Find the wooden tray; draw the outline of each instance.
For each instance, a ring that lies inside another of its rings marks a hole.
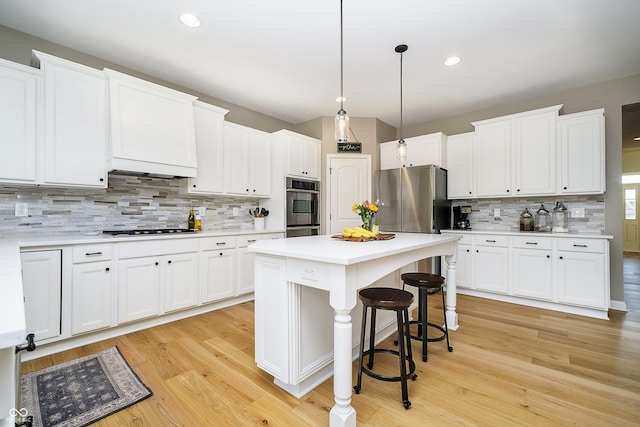
[[[345,237],[341,235],[334,235],[330,237],[335,238],[341,240],[358,242],[362,242],[380,240],[389,240],[394,238],[395,234],[391,233],[385,234],[386,233],[381,233],[376,236],[377,237],[372,238],[358,237]]]

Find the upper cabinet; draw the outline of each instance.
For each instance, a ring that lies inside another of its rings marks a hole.
[[[474,148],[476,173],[476,196],[481,197],[496,197],[553,194],[555,190],[556,138],[555,125],[560,105],[472,123],[475,128]]]
[[[225,192],[231,194],[261,197],[269,197],[271,193],[271,134],[233,123],[224,122],[224,143],[225,173],[224,184]]]
[[[44,184],[106,188],[107,184],[106,157],[106,88],[104,75],[101,71],[62,59],[41,52],[33,51],[34,63],[40,66],[44,81],[44,176]]]
[[[474,132],[466,133],[447,137],[447,190],[448,198],[453,199],[461,199],[475,197],[474,178],[473,146],[474,140]]]
[[[196,97],[111,70],[105,69],[109,84],[109,106],[111,139],[109,169],[171,176],[196,177],[197,164],[193,106]]]
[[[286,130],[281,130],[272,134],[274,139],[274,144],[282,144],[283,147],[287,154],[286,174],[290,176],[294,176],[316,180],[320,180],[321,158],[321,141],[317,139]]]
[[[197,152],[197,177],[181,180],[181,191],[193,194],[218,194],[224,192],[224,118],[228,111],[224,109],[198,101],[195,101],[194,106],[195,133]]]
[[[447,136],[440,132],[431,134],[418,136],[404,139],[407,146],[407,160],[403,165],[398,158],[397,153],[397,141],[386,142],[380,144],[380,169],[383,170],[403,167],[407,167],[429,165],[434,165],[444,167],[447,159]]]
[[[605,163],[604,108],[560,116],[557,122],[557,133],[559,140],[559,157],[558,168],[560,172],[560,181],[558,187],[558,194],[605,193]]]
[[[38,129],[40,93],[40,70],[0,59],[0,123],[0,148],[3,154],[0,158],[0,182],[35,183],[36,179],[36,151],[38,143]]]

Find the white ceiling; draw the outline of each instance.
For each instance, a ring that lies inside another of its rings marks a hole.
[[[399,56],[393,48],[403,42],[410,47],[404,55],[404,125],[409,125],[551,93],[566,89],[640,73],[640,0],[344,0],[344,87],[346,111],[353,117],[376,117],[392,125],[399,126]],[[340,90],[340,0],[0,0],[0,24],[183,86],[296,124],[321,116],[334,116],[339,106],[335,100]],[[185,10],[199,15],[203,25],[194,30],[181,24],[177,17]],[[463,57],[456,67],[444,67],[443,60],[453,54]]]

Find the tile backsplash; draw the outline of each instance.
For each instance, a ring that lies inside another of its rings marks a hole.
[[[584,208],[585,218],[577,218],[569,217],[569,233],[586,233],[605,234],[605,210],[604,195],[584,195],[582,196],[558,196],[515,198],[493,199],[452,200],[452,206],[467,205],[472,206],[472,212],[469,216],[471,228],[477,230],[508,231],[519,231],[519,218],[526,207],[534,216],[542,203],[551,214],[557,201],[563,202],[568,209],[575,208]],[[501,210],[499,219],[494,219],[494,211],[497,207]]]
[[[202,219],[203,231],[235,231],[254,228],[253,220],[248,211],[259,205],[260,200],[237,197],[210,197],[179,194],[179,180],[110,174],[108,189],[85,189],[14,186],[10,184],[0,184],[0,239],[21,236],[41,236],[98,232],[110,229],[156,228],[186,228],[190,207],[206,207],[206,215]],[[28,217],[15,217],[15,206],[18,202],[28,204]],[[233,216],[233,208],[238,208],[238,216]]]

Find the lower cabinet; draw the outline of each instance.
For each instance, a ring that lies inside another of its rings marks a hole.
[[[236,260],[235,237],[227,237],[225,238],[207,238],[201,244],[200,261],[200,303],[207,303],[235,296],[236,282],[235,271]]]
[[[284,234],[280,233],[272,233],[274,234],[269,234],[245,236],[239,236],[237,242],[238,247],[236,251],[237,266],[236,271],[236,280],[237,286],[236,295],[240,295],[254,292],[255,286],[255,270],[254,266],[255,262],[255,253],[249,251],[248,246],[257,241],[267,239],[273,239],[284,238]]]
[[[62,283],[61,250],[41,250],[43,251],[21,252],[22,275],[25,306],[26,332],[34,334],[36,342],[61,336],[61,299]]]
[[[164,312],[170,312],[196,306],[198,303],[198,291],[199,287],[198,274],[198,253],[185,253],[161,257],[164,265]]]
[[[461,236],[456,259],[456,281],[461,292],[511,302],[602,318],[606,318],[609,305],[609,246],[607,238],[586,238],[563,235],[524,233],[484,234],[460,232]],[[442,272],[446,274],[446,262],[443,257]]]
[[[160,257],[143,257],[141,258],[126,259],[118,261],[118,323],[124,323],[159,315],[161,311],[161,276]]]

